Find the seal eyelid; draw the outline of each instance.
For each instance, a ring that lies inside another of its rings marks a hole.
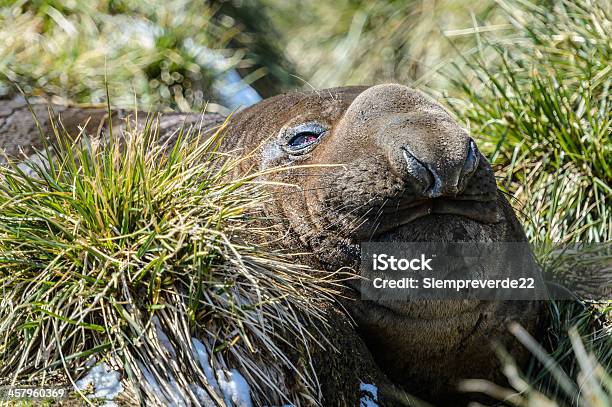
[[[327,129],[320,124],[315,122],[311,122],[309,123],[305,123],[292,127],[288,128],[284,131],[283,138],[284,139],[283,146],[288,153],[295,154],[303,154],[312,150],[315,144],[327,130]]]

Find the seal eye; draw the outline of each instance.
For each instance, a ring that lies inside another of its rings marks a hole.
[[[289,140],[288,144],[289,148],[297,150],[305,147],[315,142],[319,138],[320,134],[309,132],[303,132],[298,134]]]
[[[326,132],[326,128],[319,124],[318,123],[310,122],[286,129],[283,134],[284,142],[284,147],[287,152],[294,155],[304,154],[312,150],[317,143]]]

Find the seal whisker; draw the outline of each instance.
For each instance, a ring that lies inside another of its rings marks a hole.
[[[356,211],[357,211],[368,205],[373,199],[372,199],[352,209],[352,210],[337,218],[333,221],[329,223],[322,228],[317,231],[312,231],[304,236],[310,236],[315,233],[319,233],[322,231],[329,231],[334,227],[340,224],[347,218]],[[338,232],[347,231],[351,232],[355,230],[355,227],[351,226],[351,228],[345,226],[338,229]],[[372,206],[371,208],[355,220],[358,221],[362,220],[373,208]],[[334,211],[342,209],[347,205],[343,205],[333,209]],[[360,226],[358,224],[357,228]]]
[[[367,221],[367,217],[374,208],[375,207],[371,207],[356,219],[355,219],[353,223],[360,222],[356,225],[347,225],[343,227],[338,231],[342,232],[349,232],[347,233],[352,234],[357,230]],[[351,213],[360,209],[364,207],[370,203],[372,199],[371,200],[353,209]]]
[[[388,201],[388,199],[386,199],[381,205],[379,209],[378,214],[374,221],[376,223],[375,224],[369,238],[370,242],[371,241],[374,235],[375,235],[379,228],[381,223],[380,218],[383,213],[383,210],[385,205]]]

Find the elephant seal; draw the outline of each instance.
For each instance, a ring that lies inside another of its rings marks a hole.
[[[442,107],[418,91],[395,83],[368,87],[346,87],[317,91],[288,93],[267,99],[234,115],[225,135],[223,149],[249,153],[249,159],[242,162],[241,171],[266,170],[281,167],[283,171],[266,171],[274,198],[266,209],[281,234],[283,248],[289,252],[311,253],[303,258],[316,268],[334,272],[340,268],[359,269],[359,244],[366,241],[451,242],[526,242],[525,234],[511,207],[497,188],[492,169],[471,138]],[[428,300],[384,304],[362,299],[357,284],[348,282],[340,301],[356,324],[359,338],[382,373],[365,374],[370,377],[384,377],[408,392],[439,403],[456,405],[455,385],[463,378],[500,379],[500,365],[490,345],[493,340],[513,349],[519,361],[526,356],[518,350],[506,329],[508,321],[517,321],[534,333],[541,313],[541,305],[535,301],[493,302],[470,300]],[[14,135],[25,131],[23,121],[2,120],[0,110],[0,145],[13,152],[26,144],[6,136],[7,127]],[[71,125],[89,118],[88,130],[102,129],[106,113],[100,110],[73,111]],[[195,123],[199,114],[172,114],[165,128],[175,128],[184,122]],[[359,372],[351,372],[354,386],[359,387]],[[329,393],[327,405],[346,405],[344,401],[328,402],[335,396]],[[207,124],[217,124],[224,118],[212,117]],[[346,326],[342,332],[348,337]]]
[[[359,268],[359,243],[367,241],[440,242],[526,242],[525,234],[510,205],[499,191],[490,165],[469,136],[442,107],[418,91],[395,83],[368,87],[348,87],[308,92],[296,92],[271,98],[237,114],[228,135],[229,142],[240,140],[245,149],[257,149],[255,166],[262,170],[279,167],[297,169],[275,172],[269,179],[282,184],[296,185],[300,188],[276,187],[277,197],[267,212],[282,222],[281,230],[287,233],[283,242],[289,250],[311,252],[314,265],[330,271],[343,267]],[[357,329],[380,368],[391,380],[411,393],[440,402],[454,400],[453,387],[461,379],[470,377],[496,379],[501,368],[491,347],[492,339],[513,348],[513,341],[506,328],[509,321],[517,321],[533,332],[538,324],[541,304],[535,301],[494,302],[463,300],[397,302],[381,304],[361,299],[358,284],[349,284],[343,304],[357,324]]]

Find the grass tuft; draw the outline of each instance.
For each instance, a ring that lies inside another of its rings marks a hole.
[[[612,215],[608,201],[612,193],[612,151],[610,140],[612,125],[610,90],[611,83],[612,25],[609,2],[597,0],[560,1],[550,8],[523,1],[499,2],[507,14],[508,22],[514,26],[514,32],[503,37],[481,35],[479,46],[463,59],[467,62],[447,72],[458,94],[446,99],[456,113],[468,126],[494,165],[511,193],[521,202],[526,213],[527,233],[535,243],[604,242],[612,240]]]
[[[127,123],[125,132],[102,141],[80,134],[73,148],[73,138],[64,132],[59,122],[55,127],[56,143],[29,161],[0,166],[0,376],[6,383],[43,383],[68,377],[71,382],[83,372],[87,360],[93,356],[119,368],[131,396],[162,405],[179,398],[226,405],[217,385],[208,370],[224,372],[236,368],[250,383],[255,404],[299,403],[318,397],[317,378],[308,363],[295,364],[288,351],[319,346],[305,327],[323,323],[323,314],[312,302],[331,298],[325,283],[306,268],[289,262],[287,257],[262,248],[270,236],[257,222],[261,205],[267,198],[252,176],[236,179],[231,174],[240,161],[217,151],[223,128],[207,140],[194,128],[179,130],[171,142],[160,142],[158,120],[150,117],[142,127]],[[206,363],[199,363],[193,337],[200,338],[210,358]],[[302,384],[299,393],[291,394],[285,384],[285,376],[296,376]]]
[[[14,92],[12,83],[18,83],[29,96],[53,98],[72,103],[105,103],[104,83],[107,76],[115,107],[131,108],[135,97],[148,110],[172,109],[181,111],[200,110],[205,106],[225,112],[226,108],[233,109],[232,101],[243,88],[273,71],[278,82],[287,75],[281,65],[282,57],[275,47],[267,47],[255,33],[248,32],[214,2],[195,2],[183,0],[133,2],[122,0],[99,0],[84,2],[73,0],[46,0],[30,1],[0,1],[0,99],[20,96]],[[226,74],[233,69],[240,69],[244,81],[233,82]],[[269,89],[277,91],[280,87],[270,80]],[[251,54],[257,51],[262,51],[255,58]]]

